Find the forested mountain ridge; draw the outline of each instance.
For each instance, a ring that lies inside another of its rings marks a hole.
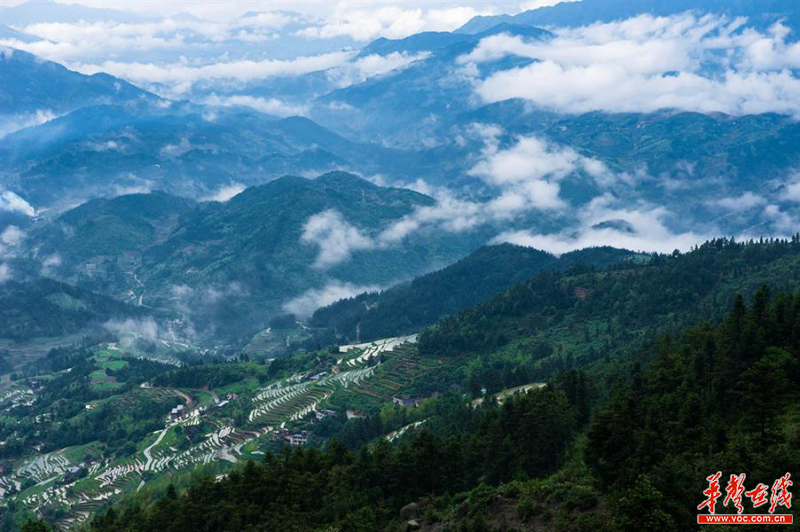
[[[178,310],[202,332],[242,337],[265,328],[270,317],[283,312],[283,306],[309,289],[321,289],[333,281],[361,286],[383,286],[427,272],[434,267],[446,265],[476,249],[490,234],[488,229],[459,234],[421,231],[390,247],[373,243],[380,233],[420,208],[434,206],[433,198],[407,189],[377,186],[350,173],[331,172],[313,180],[289,175],[263,185],[248,188],[224,202],[196,202],[159,192],[94,200],[65,213],[52,222],[33,231],[27,243],[32,257],[60,256],[61,263],[54,271],[60,278],[141,305]],[[340,243],[334,239],[326,245],[326,230],[334,236],[350,230],[362,247],[355,246],[352,259],[346,246],[341,258],[326,255],[339,252]],[[308,221],[317,215],[330,220],[320,236],[305,238]]]
[[[76,109],[113,101],[121,104],[126,102],[132,105],[154,104],[162,99],[121,79],[105,74],[99,74],[88,76],[72,71],[57,63],[45,60],[23,51],[0,46],[0,116],[39,111],[46,111],[54,113],[64,113]],[[59,91],[53,91],[52,86],[59,86]]]
[[[718,319],[737,293],[751,295],[763,284],[786,290],[796,290],[800,277],[800,240],[794,239],[740,244],[725,238],[712,240],[685,254],[656,255],[644,265],[623,264],[604,272],[583,273],[579,270],[562,274],[545,273],[508,290],[495,298],[442,322],[421,336],[421,349],[444,353],[451,349],[490,350],[506,344],[515,335],[532,334],[537,328],[548,325],[554,320],[576,323],[594,316],[614,317],[616,327],[627,333],[644,328],[678,328],[690,325],[699,318]],[[524,317],[530,328],[507,328],[502,324],[517,322]]]
[[[671,2],[663,2],[659,0],[643,0],[633,3],[626,0],[590,0],[580,3],[564,2],[556,5],[525,11],[514,16],[507,15],[491,16],[476,16],[455,32],[470,34],[480,32],[499,23],[507,23],[523,25],[556,26],[575,27],[600,22],[609,22],[645,13],[660,17],[695,9],[725,14],[733,18],[740,16],[749,17],[761,26],[767,26],[782,18],[795,27],[800,24],[800,14],[796,3],[790,0],[766,0],[759,2],[744,0],[707,0],[700,4],[693,0],[675,0]]]
[[[450,315],[491,297],[508,287],[529,279],[542,270],[557,270],[579,265],[602,267],[634,259],[637,254],[608,247],[590,248],[565,254],[559,257],[539,250],[506,244],[482,247],[463,259],[450,266],[380,292],[365,293],[316,310],[308,325],[317,328],[332,328],[339,343],[356,343],[380,338],[414,333],[446,316]]]
[[[114,10],[84,7],[77,0],[13,0],[20,5],[0,9],[0,532],[540,532],[651,532],[696,530],[709,480],[746,474],[746,490],[765,487],[773,507],[745,502],[738,514],[799,513],[777,497],[775,479],[797,473],[800,458],[800,0],[561,0],[481,3],[470,0],[392,0],[262,3],[186,1],[148,5],[119,0]],[[716,513],[738,513],[721,495]]]
[[[89,332],[91,327],[101,328],[104,323],[113,319],[122,319],[144,315],[141,310],[127,305],[109,297],[100,295],[85,289],[42,277],[20,281],[10,281],[0,284],[0,338],[22,342],[44,337],[51,338]]]
[[[706,476],[719,469],[725,474],[747,472],[748,489],[760,481],[769,484],[799,464],[797,432],[800,295],[755,286],[764,281],[796,290],[794,273],[798,260],[798,241],[739,244],[723,240],[708,243],[683,257],[659,257],[649,265],[592,275],[629,275],[638,268],[640,290],[648,280],[663,280],[697,261],[711,263],[695,286],[666,292],[654,308],[692,307],[693,311],[667,336],[651,328],[630,349],[611,353],[611,360],[588,371],[565,367],[553,373],[548,386],[506,399],[501,406],[491,400],[471,409],[457,393],[438,398],[422,428],[393,447],[382,438],[356,453],[333,441],[324,453],[312,448],[267,455],[261,464],[250,464],[223,480],[199,479],[182,495],[171,489],[156,502],[132,500],[93,521],[91,530],[161,530],[168,521],[170,531],[201,529],[222,531],[277,526],[290,530],[401,530],[412,518],[422,530],[536,530],[547,528],[608,531],[693,529]],[[714,280],[710,272],[722,272],[726,286],[751,294],[746,298],[734,295],[725,305],[721,291],[710,308],[703,297],[693,299],[691,290]],[[310,495],[333,484],[339,487],[321,502]],[[495,308],[510,300],[511,290],[494,301]],[[686,327],[681,323],[709,319],[711,324]],[[460,356],[484,357],[462,346]],[[614,304],[609,311],[633,318]],[[532,318],[515,314],[520,326]],[[531,281],[520,286],[518,294],[534,286]],[[617,291],[616,299],[624,308],[625,296]],[[655,313],[653,320],[661,322],[666,314]],[[590,362],[576,357],[575,367]],[[717,512],[736,512],[730,506]],[[539,278],[554,279],[549,272]]]
[[[64,209],[86,199],[124,194],[128,190],[163,190],[172,194],[198,199],[213,195],[221,188],[237,184],[241,186],[259,185],[288,174],[299,175],[318,174],[341,169],[352,169],[366,174],[382,172],[391,164],[399,174],[411,175],[415,168],[413,154],[385,148],[377,144],[353,142],[301,116],[278,118],[241,108],[210,110],[188,102],[173,102],[164,107],[155,106],[142,110],[114,101],[78,109],[34,127],[14,132],[0,139],[0,159],[5,167],[1,177],[5,185],[14,187],[38,208],[53,207]]]

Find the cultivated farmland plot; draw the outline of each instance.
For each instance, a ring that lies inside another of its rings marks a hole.
[[[29,387],[20,385],[14,385],[0,392],[0,412],[4,412],[20,406],[28,406],[32,404],[35,399],[36,395]]]
[[[397,362],[407,351],[412,353],[415,335],[349,346],[341,346],[342,359],[333,373],[314,376],[300,373],[256,390],[250,403],[245,427],[234,426],[214,415],[215,406],[203,406],[187,402],[185,414],[179,420],[167,420],[162,428],[148,436],[136,454],[122,459],[105,459],[87,466],[84,478],[67,483],[63,481],[66,472],[77,465],[67,457],[67,449],[38,456],[18,464],[10,475],[0,478],[0,506],[12,501],[20,502],[34,511],[44,509],[59,510],[66,515],[57,523],[65,529],[87,520],[99,508],[118,495],[143,488],[147,481],[166,471],[188,470],[199,464],[222,461],[235,463],[252,454],[244,451],[248,444],[268,435],[273,431],[305,418],[320,409],[337,393],[362,393],[376,395],[367,388],[372,386],[382,390],[394,387],[402,369]],[[207,429],[201,441],[182,451],[173,447],[176,428],[199,427]],[[32,391],[24,389],[6,390],[0,397],[0,405],[10,404],[14,401],[32,400]],[[145,383],[141,388],[152,394],[187,397],[182,391],[166,388],[152,388]],[[392,355],[389,366],[373,359],[387,353]],[[172,363],[167,359],[155,358],[160,363]],[[228,402],[219,402],[217,408]]]

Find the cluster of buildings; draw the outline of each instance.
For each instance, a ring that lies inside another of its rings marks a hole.
[[[337,416],[337,411],[330,409],[325,409],[314,412],[314,414],[316,421],[321,421],[327,418],[332,418]]]
[[[81,462],[81,463],[75,466],[69,468],[64,474],[62,478],[62,483],[67,484],[76,481],[85,476],[87,471],[85,463]]]
[[[392,399],[393,403],[405,407],[417,408],[425,399],[438,397],[439,393],[435,392],[434,393],[414,394],[410,394],[406,393],[393,396]]]
[[[285,429],[279,429],[272,432],[270,436],[270,441],[283,441],[288,444],[294,446],[301,446],[306,445],[311,434],[308,430],[301,430],[294,433]]]
[[[170,411],[169,418],[170,421],[178,421],[184,418],[186,414],[185,405],[179,405]]]

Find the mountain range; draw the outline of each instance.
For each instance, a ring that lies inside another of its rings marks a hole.
[[[186,2],[139,5],[94,0],[91,6],[36,0],[0,7],[0,532],[74,530],[98,532],[286,530],[299,531],[654,531],[694,529],[702,494],[716,474],[772,487],[778,517],[793,510],[775,496],[777,483],[800,465],[800,48],[800,11],[795,0],[592,0],[487,4],[464,1],[284,3],[298,11],[256,11],[253,3]],[[739,513],[763,512],[746,500]]]
[[[252,333],[285,306],[303,315],[331,297],[326,293],[350,293],[362,286],[382,287],[450,263],[471,251],[489,236],[482,231],[454,234],[423,231],[389,245],[380,243],[381,234],[402,219],[434,204],[433,198],[409,190],[380,187],[347,173],[335,172],[312,179],[287,176],[263,185],[249,188],[225,202],[196,202],[159,192],[92,200],[31,231],[27,244],[33,258],[59,256],[59,265],[51,271],[60,278],[145,306],[182,312],[195,323],[198,333],[217,327]],[[308,221],[316,215],[324,225],[317,231],[309,228]]]

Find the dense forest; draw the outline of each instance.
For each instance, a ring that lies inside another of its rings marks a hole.
[[[636,255],[628,251],[607,247],[590,248],[565,254],[560,257],[539,250],[508,244],[481,247],[470,255],[450,266],[380,292],[371,292],[345,299],[316,311],[309,322],[312,327],[330,329],[341,343],[359,342],[412,333],[435,323],[444,316],[449,316],[490,298],[509,287],[529,279],[542,270],[557,271],[580,265],[594,266],[600,268],[632,259]]]
[[[798,410],[800,382],[800,294],[774,293],[763,285],[746,298],[734,294],[726,314],[668,333],[651,330],[635,350],[608,363],[598,360],[590,371],[562,368],[546,387],[507,399],[501,406],[491,399],[476,407],[467,406],[457,393],[438,399],[424,424],[394,447],[382,439],[353,452],[334,435],[324,450],[306,449],[266,455],[262,463],[251,463],[220,481],[199,477],[185,493],[167,492],[154,503],[134,499],[93,520],[91,531],[208,530],[398,530],[413,509],[424,530],[474,530],[509,529],[510,522],[519,530],[550,528],[569,530],[683,530],[692,528],[708,475],[720,470],[725,475],[747,473],[747,488],[771,482],[800,465]],[[709,292],[699,288],[717,283],[719,269],[729,279],[769,263],[769,272],[788,271],[797,242],[746,245],[716,241],[687,256],[684,264],[674,258],[663,259],[650,273],[637,276],[632,290],[652,285],[694,306]],[[656,297],[645,307],[659,317],[678,305]],[[676,285],[664,283],[687,263],[698,268]],[[551,283],[554,292],[543,294],[558,308],[561,289]],[[498,309],[508,294],[492,303]],[[637,324],[633,307],[628,319]],[[732,505],[717,511],[736,512]],[[530,282],[515,290],[530,290]],[[736,283],[745,292],[751,285]]]
[[[648,330],[676,331],[695,323],[701,318],[720,319],[737,293],[752,294],[764,283],[791,291],[798,287],[800,276],[800,239],[753,243],[737,243],[731,239],[713,239],[687,254],[654,255],[646,265],[622,263],[603,271],[577,266],[565,273],[545,272],[506,291],[488,302],[477,305],[426,330],[420,337],[420,351],[438,355],[451,355],[463,352],[487,352],[500,348],[515,338],[536,336],[540,332],[557,326],[574,327],[576,334],[587,321],[602,321],[602,326],[590,334],[616,340],[611,346],[639,331]]]
[[[141,309],[132,307],[111,298],[97,294],[78,286],[74,286],[43,277],[24,282],[10,281],[0,284],[0,338],[19,340],[27,340],[40,337],[54,337],[83,331],[92,326],[98,326],[110,319],[144,315]]]

